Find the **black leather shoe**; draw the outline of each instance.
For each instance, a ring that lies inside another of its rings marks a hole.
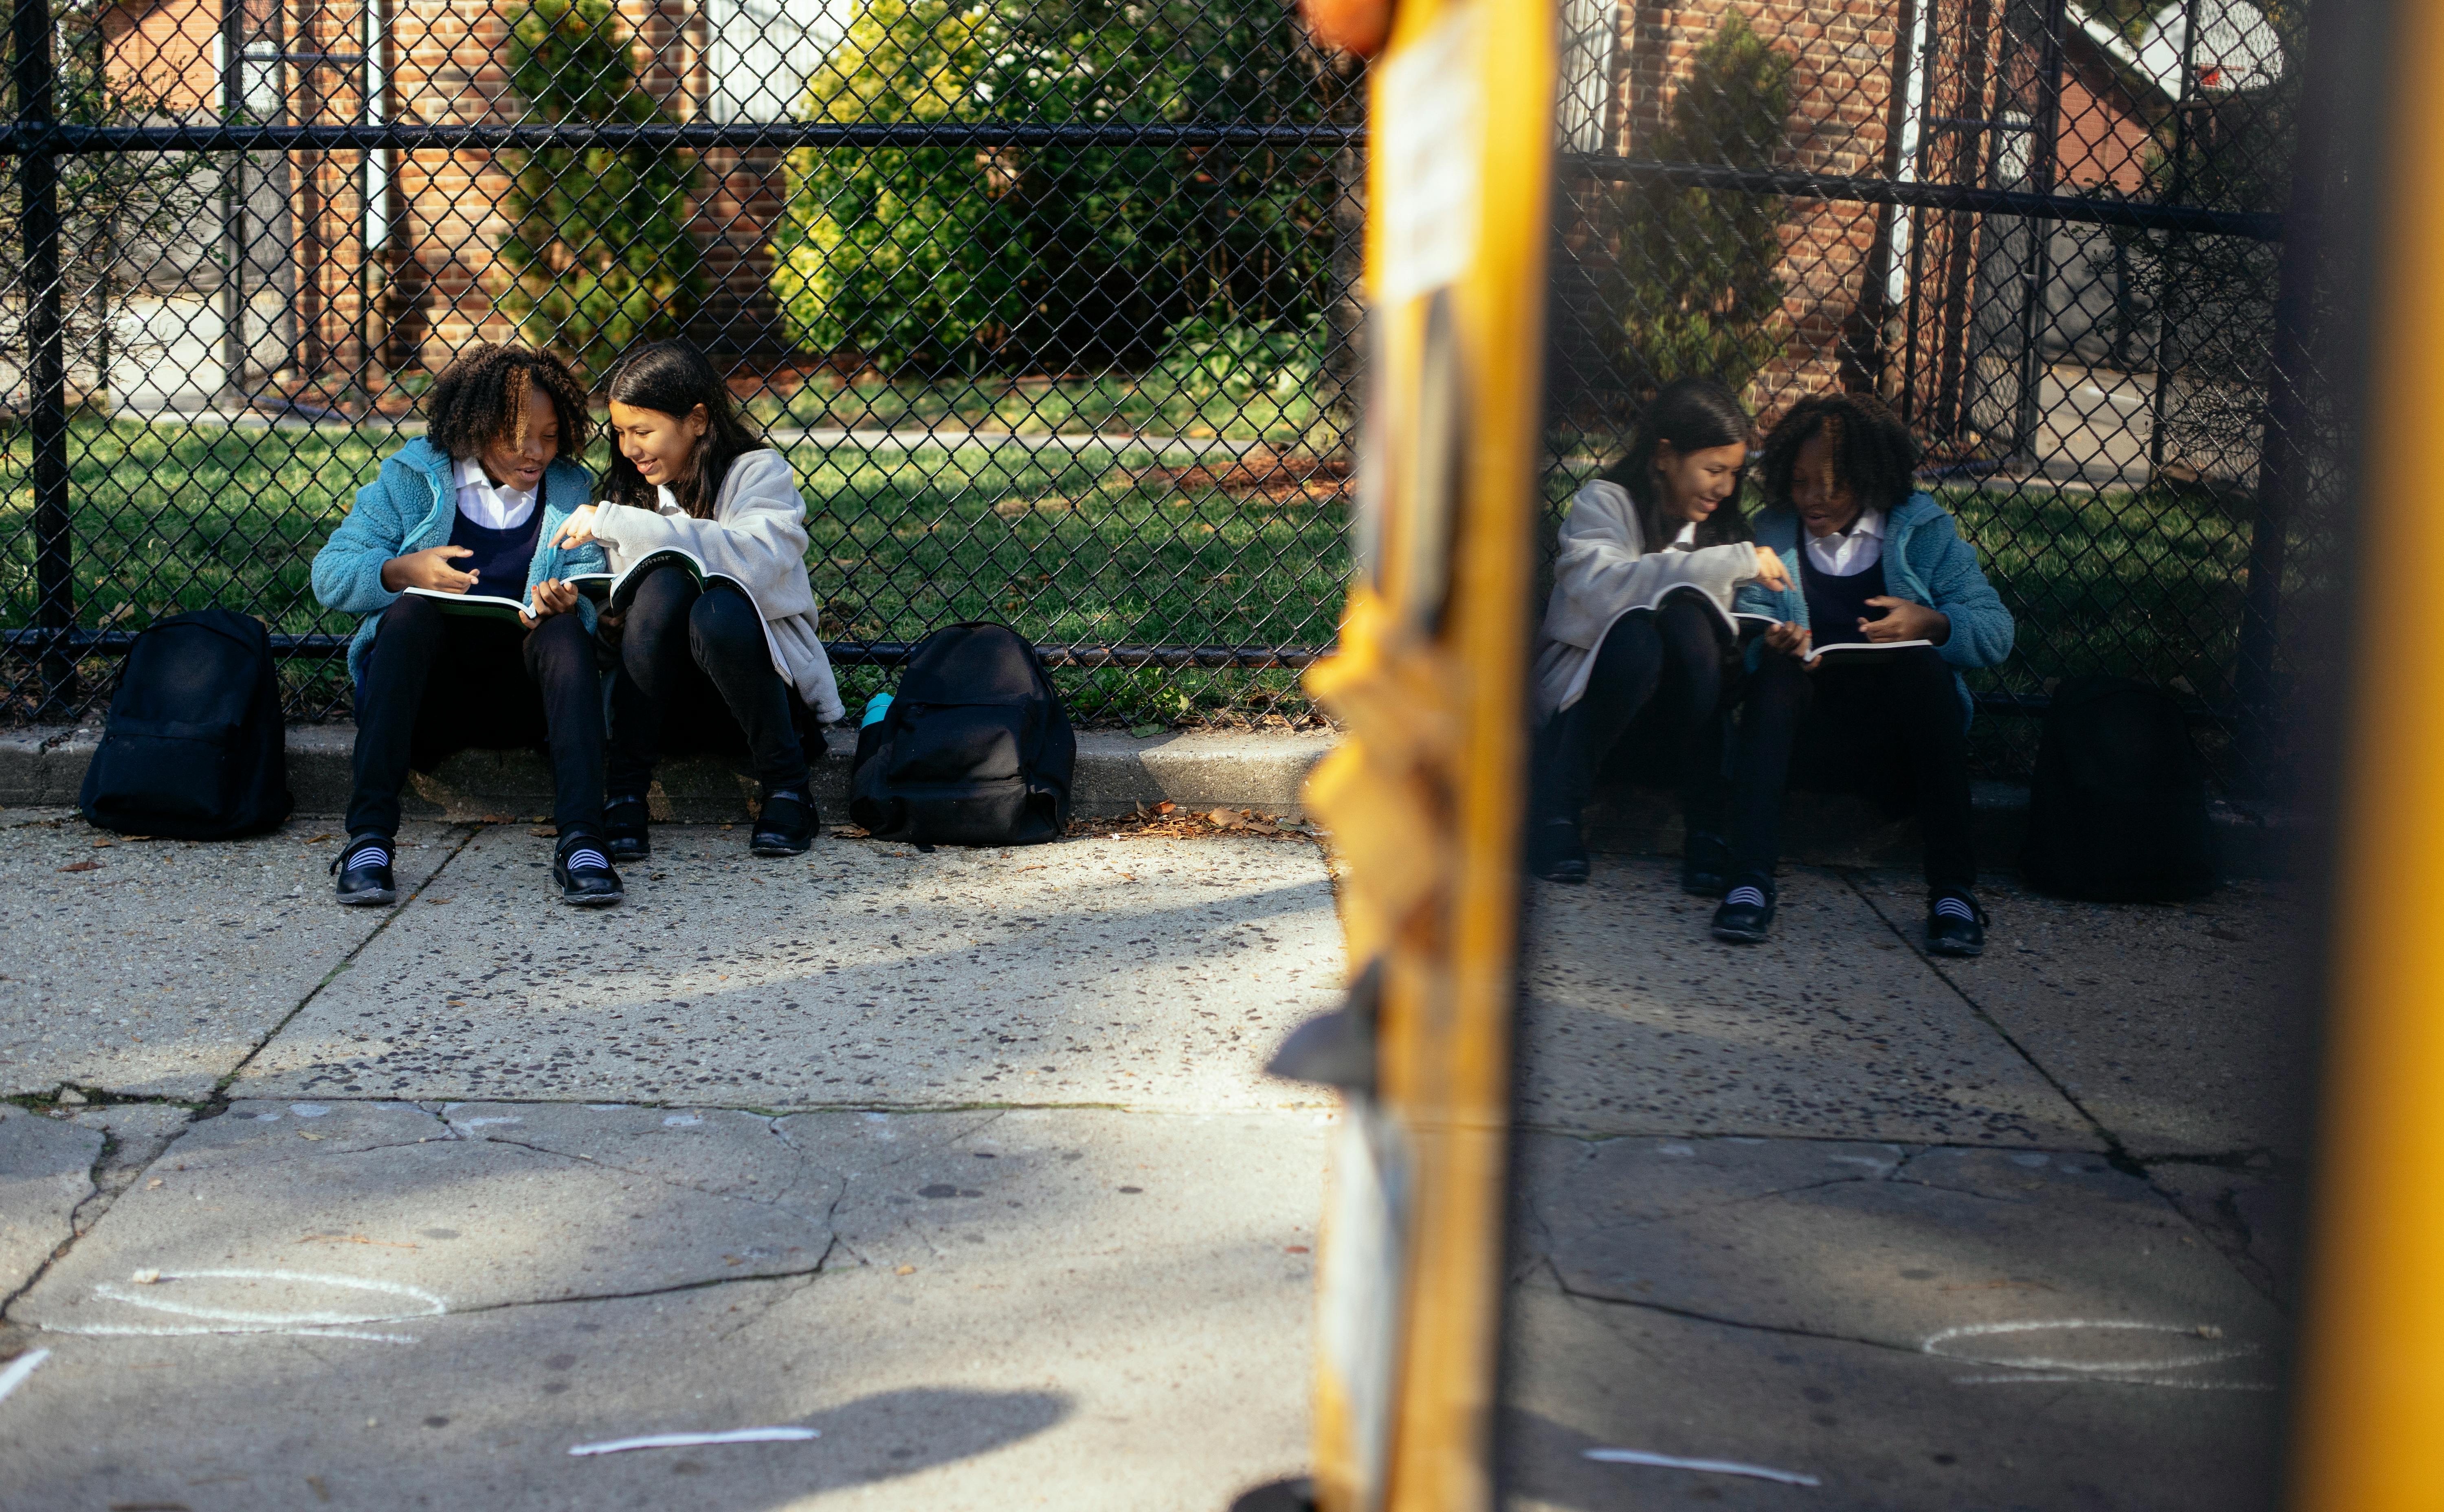
[[[1959,957],[1973,957],[1983,953],[1988,916],[1972,896],[1957,893],[1938,895],[1931,902],[1926,926],[1926,948],[1931,954]]]
[[[764,857],[782,857],[803,854],[808,850],[821,817],[815,804],[803,794],[787,789],[765,796],[750,839],[750,853]]]
[[[1531,875],[1544,880],[1567,884],[1583,884],[1590,876],[1590,862],[1583,845],[1579,824],[1570,819],[1548,819],[1532,822],[1528,848],[1528,866]]]
[[[650,855],[648,801],[640,795],[607,800],[603,811],[605,849],[612,863],[620,864],[645,860]]]
[[[378,906],[393,904],[398,897],[392,864],[395,854],[394,841],[388,837],[373,833],[353,838],[330,865],[329,871],[337,876],[337,897],[340,904],[355,906]]]
[[[1723,897],[1730,889],[1731,856],[1729,844],[1720,835],[1694,830],[1687,835],[1680,883],[1686,894],[1698,896]]]
[[[1711,931],[1714,938],[1731,943],[1753,944],[1762,943],[1768,939],[1775,911],[1775,896],[1769,890],[1749,882],[1731,888],[1713,916]]]
[[[582,833],[563,838],[555,853],[551,877],[559,888],[562,901],[579,907],[597,907],[620,903],[624,895],[620,880],[597,837]]]

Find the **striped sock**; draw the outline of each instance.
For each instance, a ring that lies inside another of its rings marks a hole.
[[[1976,921],[1976,910],[1972,900],[1957,894],[1946,894],[1937,898],[1932,906],[1931,913],[1935,918],[1954,918],[1972,922]]]
[[[1739,907],[1761,908],[1767,906],[1768,900],[1762,889],[1753,885],[1743,884],[1732,889],[1725,897],[1724,907]]]
[[[343,873],[367,866],[388,867],[393,864],[394,853],[388,840],[375,839],[359,841],[344,854],[340,868]]]
[[[565,861],[565,868],[572,874],[589,871],[610,871],[610,863],[605,854],[590,845],[582,845],[569,853]]]

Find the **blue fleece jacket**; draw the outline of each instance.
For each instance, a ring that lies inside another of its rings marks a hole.
[[[357,614],[361,619],[348,649],[351,679],[361,686],[380,617],[401,596],[381,586],[381,568],[391,558],[449,544],[457,516],[453,460],[427,438],[412,440],[383,462],[376,481],[359,490],[351,510],[314,559],[310,580],[318,601],[327,608]],[[543,481],[541,535],[529,569],[525,598],[540,581],[607,570],[607,561],[599,544],[567,549],[551,544],[560,527],[573,511],[590,501],[591,476],[583,468],[562,457],[548,464]],[[590,632],[596,623],[593,601],[582,598],[576,610]],[[478,591],[499,593],[500,585],[479,584]]]
[[[1950,620],[1950,636],[1937,654],[1956,669],[1993,667],[2007,658],[2016,636],[2013,618],[1981,570],[1974,548],[1959,536],[1953,517],[1925,493],[1916,493],[1888,514],[1882,554],[1887,595],[1938,610]],[[1733,612],[1765,615],[1804,627],[1809,625],[1799,563],[1802,528],[1794,510],[1774,507],[1759,515],[1754,527],[1755,544],[1775,551],[1786,563],[1792,586],[1772,591],[1751,581],[1736,590]],[[1973,711],[1973,700],[1955,672],[1965,722]],[[1763,654],[1761,644],[1750,647],[1750,657]]]

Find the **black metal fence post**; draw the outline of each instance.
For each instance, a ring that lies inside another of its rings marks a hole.
[[[56,77],[49,0],[15,0],[12,27],[12,76],[18,112],[28,345],[36,546],[36,627],[43,632],[39,653],[43,717],[65,715],[75,709],[75,661],[67,644],[74,622],[65,346],[60,252],[62,236],[57,161],[51,129],[56,119]]]

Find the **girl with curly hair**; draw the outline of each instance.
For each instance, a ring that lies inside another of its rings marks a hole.
[[[401,789],[411,767],[427,770],[458,748],[548,746],[559,836],[551,874],[562,901],[587,907],[620,902],[623,891],[602,838],[604,732],[592,606],[565,579],[604,568],[601,548],[554,541],[572,513],[586,504],[592,479],[578,462],[590,432],[584,388],[558,358],[514,346],[482,344],[463,354],[436,378],[423,403],[429,430],[390,455],[312,563],[312,587],[323,605],[361,617],[348,652],[358,725],[346,843],[332,865],[342,904],[386,905],[398,896],[393,869]],[[523,600],[517,621],[452,612],[446,598],[473,592]]]
[[[1920,823],[1929,907],[1924,938],[1932,953],[1975,956],[1983,948],[1986,915],[1976,899],[1966,733],[1972,706],[1960,672],[1997,665],[2012,649],[2014,622],[1950,514],[1913,484],[1917,451],[1906,428],[1872,396],[1826,394],[1799,401],[1771,431],[1762,463],[1765,507],[1756,524],[1757,543],[1782,556],[1789,581],[1778,591],[1760,581],[1740,590],[1734,608],[1778,621],[1751,649],[1733,765],[1732,884],[1711,925],[1715,938],[1757,944],[1770,932],[1785,784],[1793,778],[1809,787],[1864,791],[1897,813],[1915,808]],[[1808,661],[1808,651],[1837,644],[1884,645],[1893,649]]]

